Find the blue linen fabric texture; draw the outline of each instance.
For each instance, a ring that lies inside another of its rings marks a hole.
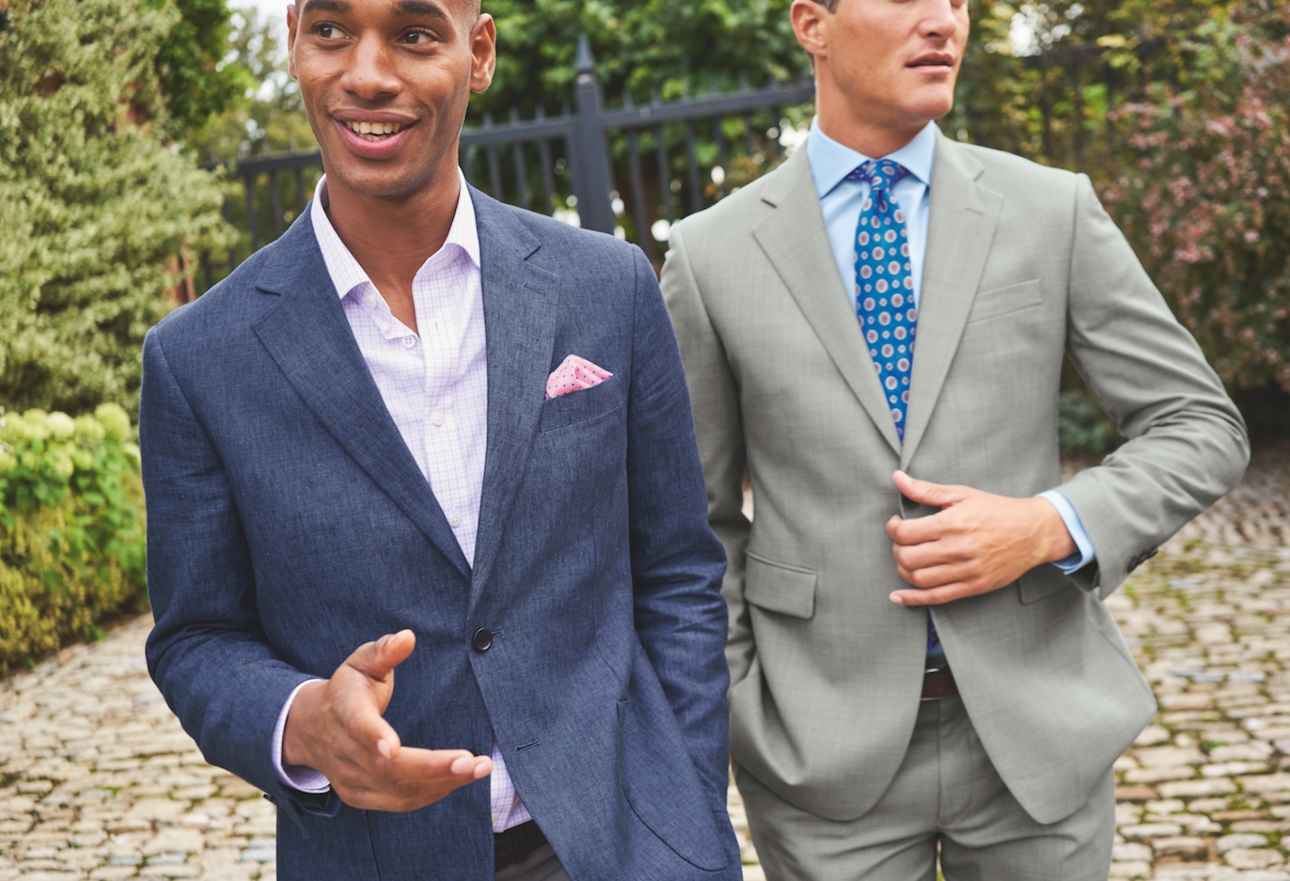
[[[146,647],[150,673],[206,758],[265,791],[278,806],[278,877],[284,880],[485,881],[495,875],[487,779],[409,815],[365,811],[282,787],[273,771],[269,748],[274,722],[289,692],[308,677],[328,677],[359,644],[407,627],[417,633],[417,649],[397,671],[387,718],[408,746],[489,751],[495,735],[521,797],[573,879],[739,879],[739,850],[725,810],[728,780],[727,611],[719,592],[726,557],[708,525],[706,497],[678,350],[653,271],[636,247],[502,205],[472,189],[480,233],[488,355],[488,437],[476,564],[473,572],[370,378],[325,268],[306,211],[281,239],[252,256],[214,290],[162,321],[145,340],[140,430],[149,517],[149,589],[157,624]],[[571,352],[615,374],[597,388],[544,401],[545,378]],[[474,651],[471,636],[482,627],[494,633],[489,651]]]

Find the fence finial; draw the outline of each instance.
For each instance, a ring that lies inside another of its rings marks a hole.
[[[576,72],[580,75],[594,75],[595,71],[595,60],[591,50],[587,36],[584,34],[579,37],[577,50],[576,65]]]

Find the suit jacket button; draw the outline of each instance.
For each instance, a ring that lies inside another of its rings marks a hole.
[[[493,641],[493,635],[489,630],[480,628],[473,636],[472,643],[474,649],[480,652],[486,652],[491,648]]]

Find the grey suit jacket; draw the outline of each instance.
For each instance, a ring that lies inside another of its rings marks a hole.
[[[1051,564],[1030,571],[1015,585],[931,610],[966,707],[997,770],[1025,809],[1039,822],[1052,823],[1072,813],[1151,717],[1155,702],[1102,600],[1163,541],[1237,482],[1248,460],[1248,441],[1242,420],[1190,335],[1178,324],[1084,177],[939,137],[906,438],[902,447],[829,245],[804,148],[779,169],[674,228],[662,282],[685,362],[709,496],[709,519],[725,545],[730,563],[723,587],[730,611],[732,752],[736,760],[790,803],[832,820],[859,818],[881,797],[904,756],[919,705],[925,646],[925,611],[892,605],[887,594],[902,587],[883,525],[899,508],[891,475],[899,466],[916,477],[1020,498],[1057,487],[1073,504],[1093,542],[1097,561],[1069,578]],[[1057,435],[1059,375],[1068,354],[1128,441],[1102,463],[1062,484]],[[745,468],[751,479],[756,518],[750,523],[740,511]]]

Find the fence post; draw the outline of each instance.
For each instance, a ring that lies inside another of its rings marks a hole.
[[[582,228],[608,233],[614,232],[616,221],[609,195],[611,184],[604,125],[602,117],[603,99],[601,88],[595,72],[595,63],[587,40],[585,36],[579,39],[577,61],[575,136],[575,161],[571,163],[573,175],[573,188],[578,201],[577,207]]]

